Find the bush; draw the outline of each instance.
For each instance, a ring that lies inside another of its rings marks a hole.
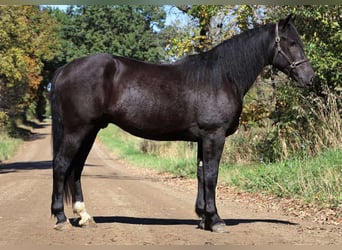
[[[21,140],[21,139],[12,138],[7,135],[6,133],[2,132],[0,132],[0,162],[1,162],[10,158],[16,151],[20,144]]]
[[[226,163],[271,162],[275,162],[294,157],[298,157],[313,156],[329,148],[336,149],[341,149],[342,145],[341,110],[341,92],[333,91],[323,85],[323,90],[320,95],[313,92],[305,92],[298,89],[297,87],[279,83],[273,95],[273,99],[268,100],[269,106],[265,105],[265,98],[261,98],[259,104],[255,104],[254,100],[250,101],[249,96],[247,96],[241,121],[241,125],[237,133],[227,139],[222,161]],[[258,105],[263,108],[263,112],[256,112],[252,110]],[[253,119],[246,119],[246,117],[253,116],[253,112],[257,114]],[[253,109],[248,105],[252,104]],[[266,87],[265,92],[269,92]],[[252,93],[257,91],[252,89]]]
[[[8,126],[9,122],[9,118],[6,112],[2,111],[0,111],[0,131],[2,131]]]

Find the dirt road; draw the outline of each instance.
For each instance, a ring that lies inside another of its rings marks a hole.
[[[124,245],[161,245],[169,244],[174,245],[203,244],[266,245],[300,244],[313,245],[342,244],[342,226],[315,224],[310,219],[304,220],[283,215],[278,211],[270,209],[266,210],[252,204],[234,201],[234,196],[219,197],[217,203],[220,214],[227,224],[227,233],[218,234],[197,229],[198,219],[194,212],[194,206],[196,190],[195,181],[180,180],[174,179],[168,175],[163,175],[131,166],[110,155],[100,143],[96,142],[87,161],[83,176],[83,188],[88,212],[93,215],[97,224],[97,228],[85,228],[73,227],[69,232],[53,230],[55,220],[50,214],[50,199],[52,186],[50,127],[47,123],[42,125],[35,129],[31,140],[24,142],[18,153],[11,161],[0,165],[0,245],[56,245],[60,244],[85,245],[91,244],[100,245],[109,245],[113,244]],[[75,218],[72,213],[70,204],[65,206],[66,214],[71,218]]]

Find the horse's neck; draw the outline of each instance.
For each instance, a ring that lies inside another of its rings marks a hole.
[[[235,54],[234,58],[227,58],[232,61],[231,65],[235,64],[234,65],[232,70],[236,70],[232,74],[236,75],[232,82],[234,84],[235,84],[240,93],[242,98],[248,91],[251,87],[255,81],[257,77],[262,71],[266,65],[270,64],[269,60],[271,51],[272,38],[270,36],[267,28],[265,28],[260,30],[260,32],[255,32],[250,36],[246,36],[246,39],[240,39],[239,43],[241,47],[238,50]],[[227,68],[228,72],[231,68]]]

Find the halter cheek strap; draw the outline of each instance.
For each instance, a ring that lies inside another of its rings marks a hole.
[[[308,61],[309,60],[305,58],[297,61],[292,61],[290,57],[283,51],[280,45],[280,38],[278,28],[278,23],[276,23],[276,28],[275,32],[276,36],[275,39],[275,47],[276,45],[275,53],[274,55],[272,64],[276,63],[275,62],[276,57],[280,54],[286,59],[289,64],[290,70],[289,69],[289,73],[290,75],[290,71],[294,69],[299,65]]]

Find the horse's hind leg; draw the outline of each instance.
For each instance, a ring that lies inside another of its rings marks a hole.
[[[54,229],[61,230],[70,226],[64,212],[64,199],[65,187],[66,183],[70,183],[69,187],[72,194],[74,193],[75,189],[72,184],[75,180],[70,179],[75,172],[75,170],[72,163],[75,161],[75,156],[79,153],[83,139],[89,130],[83,128],[71,133],[64,133],[62,141],[57,153],[53,161],[53,188],[51,210],[52,214],[57,218],[57,223]]]
[[[99,129],[95,129],[89,133],[85,138],[77,155],[72,163],[75,169],[74,176],[74,190],[72,199],[73,205],[73,212],[80,216],[80,219],[78,223],[81,227],[88,226],[95,226],[95,222],[92,217],[88,213],[86,210],[83,195],[81,184],[81,176],[84,165],[87,157],[91,149],[97,134],[98,130]]]
[[[73,159],[79,147],[77,138],[72,135],[67,136],[65,134],[55,158],[53,160],[53,188],[51,210],[52,214],[57,218],[57,223],[54,229],[61,230],[69,226],[69,224],[64,212],[64,186],[67,176],[70,172],[70,166]]]

